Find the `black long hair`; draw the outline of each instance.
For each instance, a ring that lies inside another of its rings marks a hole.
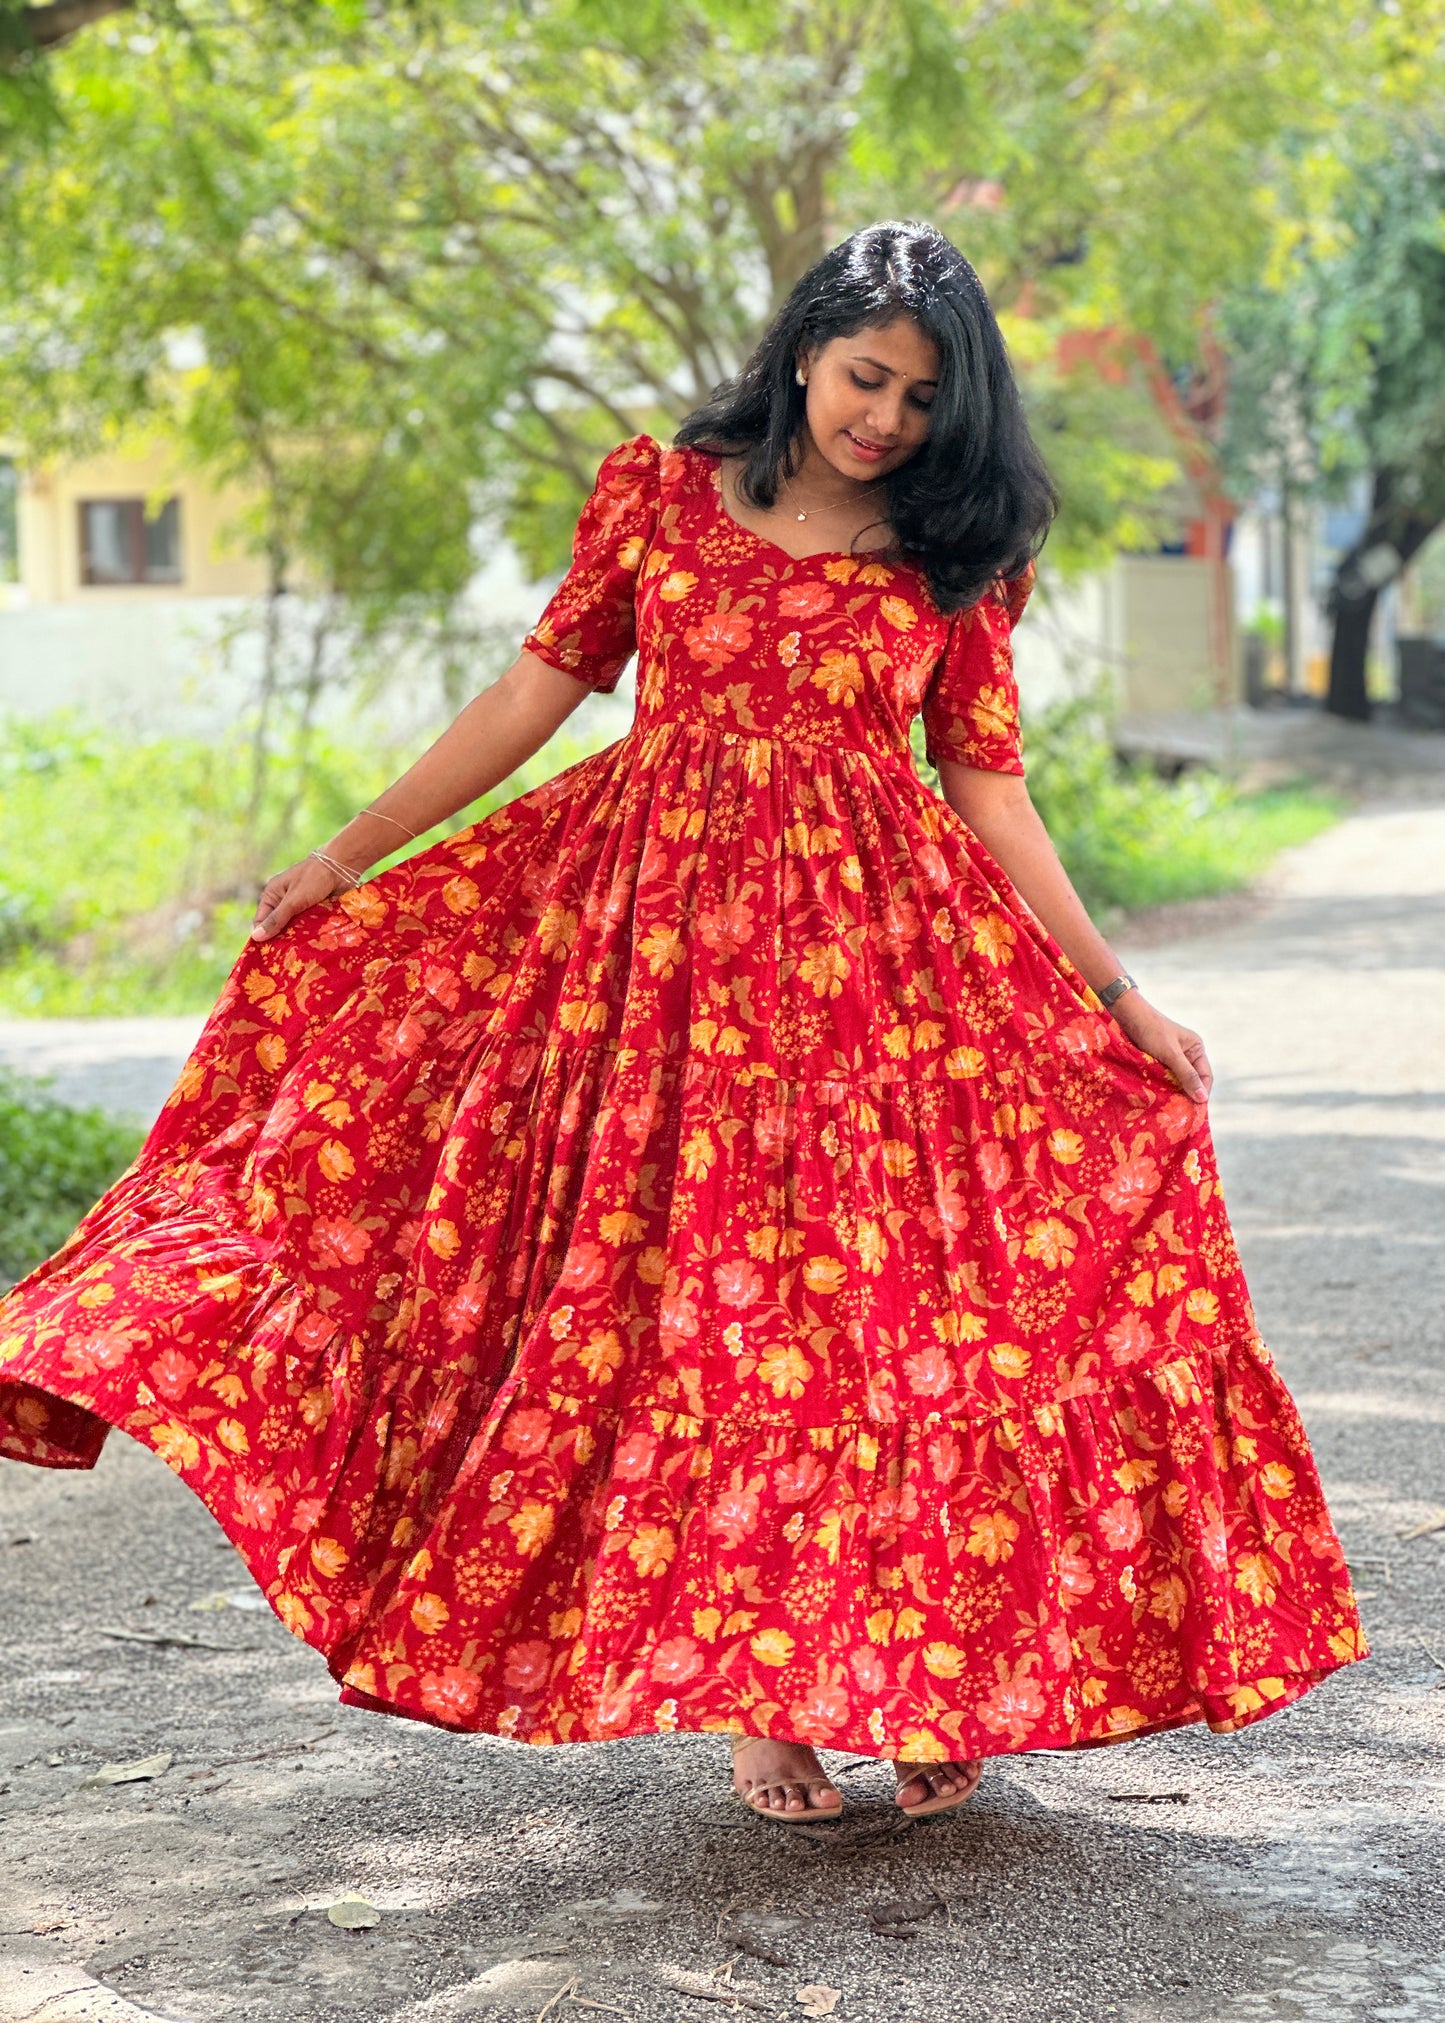
[[[1059,500],[1046,466],[1030,432],[999,327],[974,268],[941,232],[927,223],[888,221],[862,228],[822,257],[798,282],[741,372],[686,418],[674,437],[678,444],[746,458],[737,480],[741,496],[762,509],[774,505],[780,483],[800,468],[806,395],[794,374],[803,351],[908,314],[932,340],[940,355],[939,377],[926,441],[888,480],[888,512],[898,552],[924,569],[939,609],[949,612],[975,603],[1000,579],[1020,574],[1042,545]]]

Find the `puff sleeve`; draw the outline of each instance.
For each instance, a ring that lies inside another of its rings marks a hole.
[[[1013,667],[1011,632],[1028,599],[1036,577],[1032,562],[1021,575],[1004,581],[975,605],[953,614],[944,652],[926,690],[922,706],[926,756],[935,767],[941,758],[973,767],[1020,775],[1024,772],[1019,721],[1019,694]]]
[[[593,491],[579,517],[574,537],[572,565],[523,644],[527,650],[598,691],[611,693],[636,646],[635,597],[639,568],[658,522],[661,448],[645,433],[619,445],[602,461]]]

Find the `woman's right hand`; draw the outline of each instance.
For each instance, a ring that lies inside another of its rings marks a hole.
[[[314,857],[307,857],[272,877],[262,889],[249,938],[260,941],[274,938],[303,910],[324,902],[347,888],[345,882]]]

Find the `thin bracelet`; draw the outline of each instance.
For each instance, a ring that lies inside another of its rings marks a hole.
[[[418,840],[418,832],[413,832],[398,820],[373,807],[369,806],[364,808],[361,812],[371,814],[399,828],[410,840]]]
[[[365,873],[344,865],[317,847],[307,854],[318,861],[335,875],[340,877],[349,889],[353,889],[361,883]]]

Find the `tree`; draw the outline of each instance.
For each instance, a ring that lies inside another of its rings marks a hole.
[[[601,451],[638,426],[664,428],[738,365],[781,295],[824,246],[857,222],[899,211],[939,215],[976,259],[1006,320],[1068,491],[1054,551],[1089,559],[1139,526],[1141,504],[1172,467],[1156,441],[1136,441],[1126,398],[1057,370],[1055,340],[1067,328],[1126,324],[1185,367],[1198,347],[1201,305],[1257,267],[1271,236],[1260,168],[1283,135],[1313,134],[1342,23],[1337,7],[1296,0],[1180,0],[1121,9],[1104,0],[905,0],[881,9],[868,0],[559,0],[275,7],[236,0],[210,24],[138,8],[142,38],[103,25],[53,61],[64,141],[11,178],[0,268],[0,400],[29,439],[58,448],[137,414],[172,428],[190,453],[269,488],[284,464],[292,550],[323,552],[322,576],[339,578],[360,492],[335,479],[379,456],[398,497],[417,487],[441,510],[441,491],[502,521],[534,568],[555,567]],[[379,557],[408,550],[400,514],[348,565],[354,586],[401,594]],[[208,364],[200,381],[180,383],[168,359],[175,331],[199,330]]]
[[[1386,132],[1368,135],[1370,154],[1332,194],[1330,210],[1297,240],[1274,287],[1254,289],[1231,304],[1226,322],[1235,356],[1231,434],[1233,462],[1243,481],[1277,483],[1285,500],[1337,496],[1352,478],[1367,477],[1371,499],[1361,534],[1338,564],[1328,603],[1333,622],[1327,709],[1347,719],[1368,719],[1367,650],[1377,598],[1445,520],[1445,128],[1428,109],[1409,119],[1396,110]]]

